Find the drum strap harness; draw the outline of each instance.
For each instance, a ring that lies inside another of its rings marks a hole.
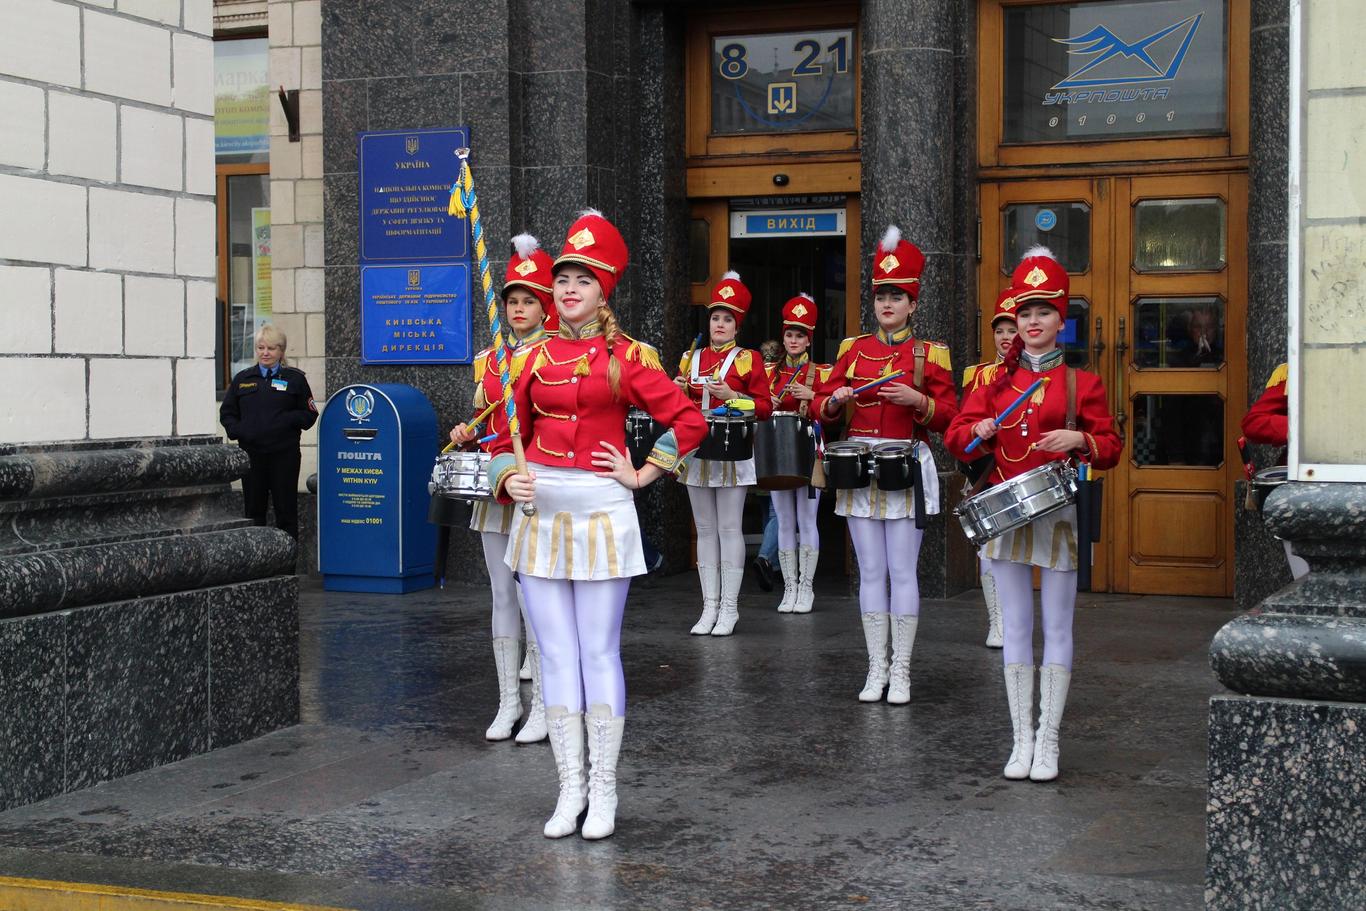
[[[722,363],[717,376],[717,381],[723,381],[727,375],[732,365],[742,349],[738,345],[732,348]],[[703,385],[700,376],[700,357],[693,356],[690,367],[691,381],[694,385]],[[711,408],[711,395],[703,386],[701,408],[705,412]]]
[[[1076,417],[1077,413],[1076,390],[1076,369],[1069,366],[1066,370],[1065,382],[1067,399],[1066,406],[1065,429],[1075,430],[1077,425]],[[972,483],[964,495],[965,499],[982,492],[989,484],[991,474],[995,467],[995,454],[990,454],[981,460],[984,466],[976,481]]]

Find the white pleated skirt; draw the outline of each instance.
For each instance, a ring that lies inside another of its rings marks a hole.
[[[613,479],[601,478],[586,470],[535,465],[536,480],[535,515],[525,516],[519,504],[513,504],[510,540],[505,562],[516,573],[543,578],[591,581],[632,577],[646,573],[638,522],[632,492]]]
[[[984,549],[986,558],[995,561],[999,560],[1036,566],[1046,569],[1064,572],[1076,571],[1077,565],[1076,506],[1072,505],[1053,512],[1026,525],[1008,532],[986,543]]]
[[[878,488],[875,479],[871,479],[868,488],[836,489],[835,512],[841,516],[886,520],[915,517],[914,488],[885,492]],[[937,469],[929,446],[921,443],[917,448],[927,516],[940,513],[940,493]],[[890,442],[912,442],[907,440],[894,440],[855,436],[849,440],[867,443],[871,447]]]
[[[470,529],[481,533],[490,532],[506,535],[510,533],[512,522],[513,506],[509,504],[501,504],[492,500],[480,499],[473,502]]]
[[[706,460],[689,455],[683,461],[678,474],[685,486],[700,487],[724,487],[751,486],[756,483],[756,472],[754,458],[739,461]]]

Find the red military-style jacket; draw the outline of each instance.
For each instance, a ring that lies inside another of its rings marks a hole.
[[[904,376],[891,382],[913,386],[917,351],[924,357],[923,380],[917,390],[930,398],[928,410],[922,413],[910,407],[889,402],[877,395],[882,387],[876,387],[859,395],[846,406],[848,421],[847,435],[892,439],[912,439],[927,441],[931,430],[942,434],[959,410],[948,348],[938,343],[913,339],[908,329],[888,335],[882,331],[845,339],[840,348],[837,360],[817,389],[813,407],[823,420],[832,420],[825,407],[834,391],[842,386],[859,387],[896,371],[904,371]]]
[[[1288,366],[1282,363],[1273,372],[1263,392],[1244,417],[1241,424],[1243,434],[1250,442],[1285,447],[1288,442],[1288,402],[1286,385],[1288,374]]]
[[[530,352],[513,390],[526,460],[533,464],[597,471],[592,455],[604,440],[626,453],[625,431],[626,415],[633,405],[671,429],[657,442],[648,460],[667,471],[674,471],[680,458],[695,449],[706,434],[706,423],[692,402],[668,379],[653,348],[621,334],[612,347],[620,370],[619,399],[613,398],[608,379],[609,359],[607,347],[596,320],[581,328],[577,338],[568,326]],[[494,456],[489,471],[494,491],[500,502],[510,502],[502,487],[515,468],[509,430],[505,425],[490,449]]]
[[[490,347],[479,352],[474,358],[474,370],[475,388],[473,404],[476,415],[482,413],[492,401],[501,401],[503,393],[501,376],[494,348]],[[507,355],[510,382],[515,383],[526,362],[527,355],[547,339],[547,334],[543,328],[538,328],[535,332],[504,347]],[[481,437],[505,432],[507,422],[505,406],[500,405],[494,408],[485,422]],[[491,451],[492,441],[481,445],[480,449],[486,452]]]
[[[814,390],[829,377],[831,365],[816,364],[804,356],[797,364],[791,363],[789,357],[785,357],[774,365],[769,374],[770,399],[783,393],[773,410],[777,411],[792,412],[798,411],[803,403],[794,397],[790,391],[790,382],[809,386]],[[807,412],[813,416],[819,414],[809,407]],[[796,380],[792,380],[794,372],[798,374]]]
[[[1066,366],[1061,356],[1037,374],[1022,362],[1003,389],[997,390],[989,383],[979,384],[966,398],[962,408],[944,435],[944,444],[955,457],[968,462],[987,452],[996,456],[989,482],[997,483],[1052,461],[1059,461],[1074,456],[1102,471],[1118,464],[1123,447],[1108,406],[1103,382],[1096,374],[1076,370],[1076,429],[1085,435],[1086,448],[1073,453],[1040,452],[1035,446],[1044,433],[1065,428],[1067,408]],[[975,437],[973,427],[982,420],[999,415],[1041,376],[1048,382],[1024,404],[1004,420],[995,437],[982,443],[970,454],[965,450]]]
[[[722,380],[734,390],[754,401],[756,420],[761,421],[771,416],[772,409],[769,388],[769,378],[759,353],[749,349],[739,349],[731,366]],[[695,351],[692,356],[697,361],[699,381],[715,377],[732,350],[737,349],[734,341],[718,347],[708,345]],[[703,386],[691,382],[692,364],[686,352],[680,361],[679,375],[688,380],[687,395],[700,409],[703,396]],[[722,403],[713,399],[711,404],[716,407]]]

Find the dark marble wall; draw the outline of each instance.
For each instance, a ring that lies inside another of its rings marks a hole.
[[[1248,228],[1249,243],[1247,321],[1247,363],[1248,403],[1255,401],[1275,367],[1287,359],[1288,292],[1287,287],[1289,114],[1289,17],[1287,0],[1257,0],[1251,5],[1250,68],[1250,125]],[[1249,609],[1289,580],[1283,559],[1265,563],[1280,546],[1255,515],[1243,516],[1235,526],[1235,598],[1240,609]],[[1252,446],[1253,460],[1260,468],[1276,464],[1280,455],[1274,447]]]

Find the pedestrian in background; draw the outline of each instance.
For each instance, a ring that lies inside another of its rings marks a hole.
[[[220,421],[230,440],[236,440],[250,458],[250,467],[243,481],[245,516],[258,525],[266,525],[268,501],[274,506],[277,527],[298,539],[297,490],[300,467],[300,435],[317,421],[317,409],[305,373],[286,364],[286,335],[271,324],[264,324],[254,336],[258,363],[238,373],[232,380],[220,409]]]

